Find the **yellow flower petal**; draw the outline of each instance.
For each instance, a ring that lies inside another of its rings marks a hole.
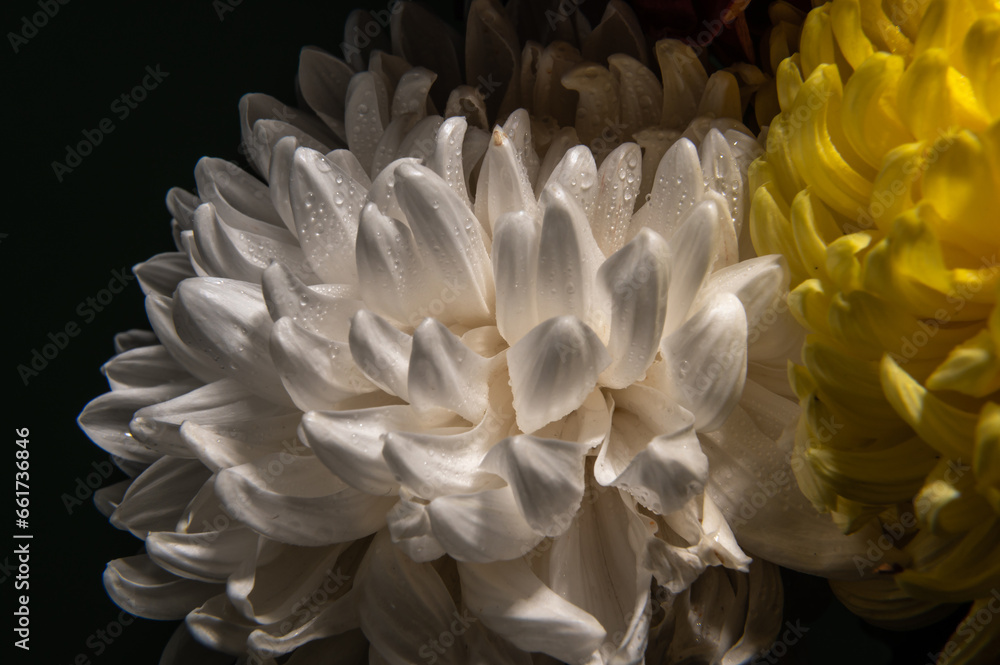
[[[980,270],[973,273],[949,271],[946,267],[941,246],[931,228],[941,226],[940,218],[928,204],[922,204],[897,217],[888,236],[871,249],[864,262],[863,285],[918,317],[934,316],[940,320],[957,321],[975,321],[984,319],[992,309],[988,302],[994,298],[997,270]]]
[[[980,110],[970,81],[950,65],[948,54],[940,48],[932,48],[918,55],[901,77],[898,95],[898,107],[904,123],[916,138],[933,141],[953,127],[966,127],[978,132],[983,130],[989,125],[989,118]]]
[[[830,17],[830,24],[840,50],[847,61],[855,71],[874,51],[872,45],[862,28],[862,12],[859,0],[846,0],[831,4]]]
[[[977,429],[975,452],[973,467],[978,481],[977,488],[997,513],[1000,513],[1000,405],[991,402],[983,409]]]
[[[1000,14],[991,14],[980,19],[974,24],[965,38],[962,49],[970,82],[982,110],[994,117],[1000,115]]]
[[[809,76],[815,68],[825,63],[831,63],[835,61],[836,48],[830,14],[831,4],[824,4],[809,13],[803,26],[801,38],[801,59],[802,71],[805,77]]]
[[[947,602],[959,602],[971,598],[989,597],[994,589],[1000,585],[1000,558],[995,553],[1000,550],[1000,520],[992,519],[981,523],[965,534],[943,537],[926,530],[919,532],[905,549],[914,557],[913,569],[904,571],[896,576],[897,584],[906,592],[915,597],[934,599]]]
[[[854,426],[875,436],[901,430],[896,421],[893,405],[885,396],[880,381],[878,362],[858,359],[814,339],[808,339],[803,351],[803,361],[817,382],[818,391],[835,415],[844,421],[851,421]]]
[[[760,188],[755,192],[751,205],[752,214],[751,231],[752,241],[759,255],[770,254],[785,254],[793,282],[799,282],[808,274],[800,260],[788,219],[779,204],[780,199],[774,196],[773,191],[777,189],[777,184],[772,182]]]
[[[795,128],[789,139],[793,163],[816,195],[836,211],[848,218],[854,217],[867,201],[871,193],[872,183],[856,171],[839,149],[849,145],[845,138],[839,148],[830,133],[829,125],[839,122],[839,110],[843,94],[840,77],[835,65],[820,65],[804,82],[789,113],[789,121]]]
[[[826,268],[829,275],[839,288],[845,291],[855,290],[861,287],[862,264],[858,258],[859,253],[868,247],[872,241],[872,236],[867,232],[858,232],[838,238],[827,247],[826,258]]]
[[[967,532],[984,521],[988,521],[995,517],[988,502],[977,491],[974,477],[969,459],[942,459],[928,476],[927,480],[914,500],[914,505],[919,521],[936,534]]]
[[[978,419],[977,414],[970,414],[949,405],[929,392],[887,355],[883,359],[881,365],[881,378],[886,397],[899,414],[925,442],[944,455],[958,459],[972,460],[974,435]]]
[[[1000,389],[1000,356],[992,335],[986,330],[982,330],[977,335],[954,347],[946,359],[927,380],[927,387],[932,390],[951,390],[975,397],[984,397]]]
[[[983,143],[971,132],[966,130],[958,134],[944,137],[934,144],[922,185],[924,201],[931,203],[940,217],[940,227],[935,230],[938,237],[947,238],[974,256],[979,255],[984,251],[995,254],[1000,238],[997,227],[997,211],[991,207],[996,195],[996,186]]]
[[[936,460],[925,445],[915,438],[891,447],[870,451],[843,451],[826,448],[809,450],[806,455],[818,476],[841,496],[857,502],[884,505],[908,500],[922,484],[924,477],[934,467]]]
[[[903,124],[896,107],[896,101],[899,79],[906,65],[902,57],[880,52],[875,54],[859,65],[844,87],[843,117],[845,135],[859,155],[873,167],[877,167],[886,153],[899,144],[912,141],[912,136]]]

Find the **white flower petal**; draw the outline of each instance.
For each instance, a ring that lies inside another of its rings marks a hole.
[[[195,175],[199,197],[202,203],[212,203],[219,215],[236,228],[245,229],[253,229],[264,223],[283,228],[284,224],[271,204],[267,186],[235,164],[221,159],[204,157],[196,164]]]
[[[692,304],[708,278],[715,258],[717,247],[719,210],[715,201],[706,201],[693,208],[669,243],[672,251],[671,278],[668,294],[665,333],[670,334],[689,318]]]
[[[739,119],[743,116],[738,82],[733,74],[723,70],[714,72],[708,79],[696,113],[699,117]]]
[[[645,50],[639,55],[635,57],[617,50],[607,57],[608,65],[618,84],[624,140],[631,140],[635,132],[647,127],[653,127],[659,125],[663,95],[660,81],[644,62],[636,58],[645,58]]]
[[[423,163],[428,159],[435,149],[436,137],[443,122],[443,118],[438,115],[432,115],[420,119],[400,142],[398,151],[397,158],[414,158]]]
[[[747,213],[746,197],[747,193],[745,174],[741,172],[739,164],[733,156],[729,141],[719,130],[713,128],[706,136],[699,148],[701,156],[701,164],[706,186],[724,197],[733,222],[735,235],[740,236]]]
[[[200,197],[180,187],[172,187],[167,193],[165,199],[165,203],[170,213],[181,229],[186,230],[191,230],[191,221],[194,209],[198,207],[201,203]]]
[[[547,179],[543,190],[554,185],[561,187],[569,198],[573,200],[582,208],[588,219],[592,219],[594,211],[598,188],[594,186],[598,179],[597,166],[593,154],[589,148],[582,145],[578,145],[567,150]]]
[[[200,605],[207,599],[219,593],[223,586],[180,578],[164,570],[151,561],[146,554],[113,560],[109,562],[103,576],[104,586],[112,600],[125,611],[135,615],[154,620],[175,620],[184,618],[186,614]]]
[[[720,293],[709,301],[679,328],[664,339],[661,349],[664,358],[663,367],[669,377],[668,390],[676,400],[695,415],[695,428],[700,432],[712,431],[722,426],[741,396],[747,372],[747,336],[746,317],[739,299],[732,294]]]
[[[513,559],[523,556],[542,540],[543,536],[530,527],[519,510],[511,488],[507,486],[497,489],[489,489],[470,494],[453,494],[437,498],[428,503],[427,510],[433,534],[446,552],[456,560],[480,563]]]
[[[205,425],[189,421],[181,424],[180,433],[189,448],[194,451],[205,465],[214,471],[241,465],[268,455],[297,447],[295,432],[301,418],[300,412],[294,410],[288,413],[262,416],[258,414],[240,421]]]
[[[173,531],[188,504],[210,478],[211,472],[196,460],[186,460],[170,457],[164,457],[151,465],[133,481],[111,519],[112,524],[119,528],[128,530],[141,539],[145,539],[150,531]]]
[[[501,483],[496,477],[480,469],[481,461],[493,444],[506,436],[512,425],[509,410],[490,411],[473,428],[464,428],[453,423],[447,428],[440,426],[432,430],[428,427],[415,428],[410,431],[392,431],[384,434],[383,458],[394,473],[397,480],[410,492],[427,500],[447,494],[466,493],[489,487],[498,487]],[[509,388],[503,380],[495,380],[492,386],[493,392],[491,404],[510,404]],[[501,393],[506,393],[506,399],[497,399]]]
[[[649,201],[659,165],[667,151],[681,136],[681,132],[676,130],[657,127],[649,127],[634,133],[633,138],[642,150],[642,180],[638,195],[639,202]]]
[[[180,282],[195,275],[187,256],[179,251],[155,255],[144,262],[140,263],[133,267],[133,271],[143,292],[147,296],[153,294],[171,297]]]
[[[776,564],[811,574],[838,579],[858,579],[859,572],[854,559],[858,557],[867,562],[868,540],[882,535],[877,525],[871,525],[850,535],[843,534],[833,521],[823,516],[817,517],[815,510],[799,489],[789,464],[791,451],[764,434],[742,408],[737,408],[720,430],[702,435],[702,445],[713,470],[705,493],[716,502],[745,549]],[[872,574],[872,568],[866,568],[863,573]]]
[[[436,296],[445,307],[445,311],[435,316],[445,322],[459,321],[468,326],[487,325],[493,322],[494,289],[488,254],[481,236],[479,224],[468,208],[441,177],[426,167],[403,163],[396,167],[398,199],[412,230],[417,250],[423,258],[425,269],[434,275],[443,288]]]
[[[172,399],[198,387],[198,382],[190,380],[161,384],[156,386],[117,390],[99,396],[86,405],[77,420],[79,426],[96,445],[115,456],[143,463],[150,463],[160,458],[161,453],[135,439],[129,429],[129,423],[138,409]]]
[[[439,559],[447,554],[433,533],[427,509],[427,504],[424,500],[413,497],[404,489],[400,494],[399,500],[387,514],[387,524],[393,543],[415,562],[427,562]]]
[[[470,422],[478,422],[485,413],[488,405],[488,382],[490,370],[490,362],[467,347],[438,320],[429,318],[419,325],[414,333],[408,373],[408,400],[418,412],[426,412],[436,408],[445,408],[460,415]]]
[[[538,209],[531,182],[518,154],[514,141],[501,128],[495,128],[492,134],[492,139],[486,151],[480,171],[474,206],[475,215],[486,229],[493,233],[497,221],[503,213],[524,211],[533,216],[537,215]]]
[[[188,458],[196,457],[196,453],[183,438],[179,431],[182,423],[189,420],[204,425],[236,426],[249,420],[274,417],[288,414],[290,409],[265,400],[232,379],[222,379],[166,401],[139,409],[135,412],[130,424],[130,430],[136,439],[162,454]]]
[[[468,126],[466,119],[462,116],[445,118],[435,137],[434,150],[425,161],[426,165],[436,173],[449,185],[459,198],[467,207],[471,207],[466,180],[466,176],[463,158],[463,148],[465,143]]]
[[[601,646],[601,655],[609,662],[640,663],[646,646],[646,638],[651,611],[649,594],[651,574],[638,566],[638,555],[633,549],[629,536],[628,514],[617,491],[601,491],[594,488],[597,494],[585,501],[580,513],[567,532],[554,539],[547,554],[547,568],[543,580],[560,596],[598,620],[612,641]]]
[[[319,141],[312,135],[287,122],[274,119],[261,119],[254,124],[252,142],[241,145],[241,150],[255,165],[261,174],[269,178],[271,160],[277,146],[284,138],[294,137],[299,147],[310,149],[324,154],[334,148],[343,147],[343,143],[333,137],[324,141]],[[327,134],[326,126],[320,125],[323,135]]]
[[[217,215],[212,204],[204,204],[195,211],[194,222],[194,237],[200,254],[217,276],[228,277],[258,283],[264,270],[275,260],[287,266],[303,281],[313,283],[318,281],[295,237],[285,229],[267,225],[258,225],[260,233],[234,229]]]
[[[130,329],[129,330],[115,334],[113,340],[115,353],[119,354],[137,348],[154,345],[159,343],[159,341],[154,333],[148,330]]]
[[[272,149],[269,167],[269,188],[271,203],[283,221],[285,226],[293,235],[297,237],[297,232],[290,197],[290,185],[294,163],[294,155],[300,145],[298,139],[293,136],[287,136],[277,142]]]
[[[532,529],[546,536],[555,536],[565,531],[578,511],[584,490],[584,469],[586,456],[591,447],[584,443],[520,435],[505,439],[494,446],[482,461],[482,468],[503,478],[511,488],[518,507]]]
[[[424,432],[439,428],[457,425],[460,421],[450,413],[438,413],[422,418],[407,405],[392,405],[365,409],[342,411],[311,412],[303,415],[301,429],[303,437],[320,461],[351,486],[374,496],[392,495],[398,490],[398,483],[382,456],[384,443],[383,438],[387,433]]]
[[[234,655],[242,654],[246,649],[248,637],[255,627],[254,623],[241,615],[228,600],[224,593],[209,599],[201,606],[189,613],[185,618],[186,626],[199,642],[215,650]]]
[[[671,260],[670,246],[657,233],[643,228],[634,239],[610,257],[600,268],[597,280],[611,304],[610,336],[607,348],[613,363],[601,374],[601,384],[611,388],[623,388],[642,380],[659,351],[667,310]]]
[[[765,315],[776,316],[784,307],[783,298],[788,289],[789,273],[786,260],[780,255],[770,255],[746,260],[712,273],[698,297],[697,306],[711,299],[718,293],[730,293],[738,297],[746,314],[748,332],[757,330],[754,340],[761,335],[762,319]]]
[[[531,433],[545,425],[566,415],[581,405],[596,385],[599,374],[610,364],[611,360],[604,346],[594,332],[577,318],[569,316],[551,318],[537,326],[510,349],[507,355],[517,423],[523,433]]]
[[[174,325],[174,309],[176,300],[162,296],[146,296],[146,316],[149,320],[149,324],[158,339],[173,359],[180,363],[191,375],[205,383],[210,383],[224,377],[223,371],[204,354],[190,347],[181,340]]]
[[[298,237],[308,262],[319,277],[327,283],[358,284],[358,278],[354,255],[360,213],[367,194],[365,188],[325,158],[322,153],[306,148],[298,148],[295,153],[289,194]]]
[[[672,144],[657,166],[651,191],[646,203],[635,215],[631,222],[630,236],[634,236],[640,228],[647,227],[652,229],[676,246],[688,248],[681,238],[673,239],[679,228],[689,217],[688,212],[705,198],[705,184],[697,149],[692,141],[681,139]]]
[[[297,608],[295,603],[307,597],[323,583],[334,582],[331,592],[342,586],[341,570],[336,567],[338,558],[350,545],[345,543],[324,547],[302,547],[263,540],[252,548],[253,556],[229,577],[227,584],[227,597],[242,614],[262,624],[273,623],[291,615]]]
[[[722,665],[739,665],[746,662],[770,647],[782,624],[784,595],[778,566],[756,558],[749,568],[747,597],[748,601],[747,617],[742,636],[723,656]]]
[[[357,367],[374,383],[387,392],[404,400],[408,400],[408,385],[409,361],[412,350],[413,338],[405,333],[398,330],[383,318],[367,310],[360,310],[352,317],[349,339],[351,353]]]
[[[660,67],[663,84],[663,102],[661,120],[661,125],[668,128],[682,129],[695,116],[708,80],[708,76],[697,55],[688,45],[678,40],[666,39],[657,42],[655,47],[656,55]]]
[[[354,363],[348,344],[344,342],[331,341],[297,325],[290,316],[278,320],[273,327],[270,341],[271,355],[285,388],[295,404],[301,411],[322,410],[351,397],[375,391],[377,387],[367,379]]]
[[[569,193],[556,183],[544,188],[540,201],[544,211],[539,237],[538,266],[535,272],[536,305],[539,318],[570,315],[589,321],[594,295],[594,278],[604,257],[593,237],[586,215]]]
[[[391,665],[408,665],[423,657],[419,648],[428,641],[449,630],[449,626],[461,616],[448,590],[435,568],[430,563],[414,563],[391,542],[384,530],[376,535],[359,570],[355,584],[359,590],[357,604],[361,627],[368,639]],[[442,654],[435,653],[428,644],[425,652],[439,656],[439,662],[456,665],[464,665],[464,644],[460,641]]]
[[[538,249],[542,227],[528,213],[521,211],[502,215],[497,221],[493,239],[492,262],[496,287],[496,313],[497,325],[501,334],[510,345],[514,344],[532,329],[538,322],[536,303],[536,278],[538,267]]]
[[[246,527],[233,526],[222,530],[193,533],[178,533],[170,531],[151,532],[146,539],[146,550],[151,559],[164,569],[185,578],[209,582],[223,582],[237,569],[256,547],[259,536]]]
[[[126,492],[133,480],[131,478],[102,487],[96,490],[93,497],[94,505],[105,518],[109,518],[120,504]]]
[[[349,149],[338,149],[330,152],[325,155],[326,159],[332,164],[351,177],[366,190],[370,190],[372,186],[372,180],[368,174],[361,165],[356,156]]]
[[[530,652],[541,652],[565,662],[586,663],[608,635],[598,620],[556,593],[538,578],[523,559],[482,564],[462,563],[458,565],[464,602],[486,627],[500,635],[522,650]]]
[[[391,47],[384,49],[375,49],[370,52],[367,65],[368,71],[375,73],[385,82],[387,91],[391,95],[402,76],[414,66],[404,58],[391,53]]]
[[[154,388],[158,385],[189,380],[190,375],[169,353],[165,347],[159,344],[143,346],[127,350],[119,353],[102,366],[101,370],[107,379],[112,390],[123,390],[133,388]]]
[[[354,71],[342,60],[315,46],[305,46],[300,53],[298,72],[298,84],[303,98],[308,105],[339,138],[346,143],[347,137],[344,121],[347,88]]]
[[[383,214],[374,203],[367,203],[362,211],[360,227],[358,232],[356,260],[362,298],[367,305],[400,324],[411,328],[416,326],[422,318],[420,308],[426,305],[439,295],[434,288],[440,284],[435,275],[424,269],[424,262],[419,253],[413,233],[405,223]]]
[[[534,190],[536,195],[540,195],[556,167],[568,151],[581,143],[574,127],[563,127],[558,129],[552,134],[549,145],[539,166],[538,174],[534,182]]]
[[[391,107],[391,117],[395,118],[408,114],[415,114],[419,120],[427,115],[429,101],[428,96],[430,89],[437,77],[434,72],[422,67],[415,67],[406,72],[399,80],[394,90]]]
[[[291,404],[290,400],[275,369],[269,353],[269,339],[272,323],[259,288],[251,284],[235,280],[207,278],[193,278],[185,281],[178,287],[173,316],[178,335],[189,347],[203,353],[218,366],[227,377],[236,379],[259,395],[277,404]]]
[[[285,455],[270,455],[254,462],[220,471],[215,480],[216,491],[229,513],[258,532],[279,541],[297,545],[316,546],[358,539],[374,532],[384,524],[385,513],[395,501],[395,497],[372,497],[346,485],[313,458]]]
[[[564,73],[561,79],[562,86],[568,90],[578,92],[578,97],[575,121],[574,125],[581,140],[595,152],[597,160],[602,160],[609,151],[611,146],[621,139],[621,129],[618,81],[604,66],[590,62],[580,62]]]
[[[301,144],[319,149],[318,142],[334,147],[342,147],[324,123],[309,112],[287,106],[273,97],[259,93],[253,93],[242,96],[239,105],[243,143],[241,148],[260,173],[267,176],[269,167],[271,147],[285,136],[295,135]],[[262,133],[257,129],[264,129]]]
[[[574,126],[577,93],[566,89],[562,83],[563,75],[582,60],[579,51],[570,44],[563,41],[554,41],[544,48],[539,59],[533,93],[533,113],[536,117],[553,116],[560,126]]]
[[[345,285],[318,285],[310,286],[301,281],[295,274],[281,263],[274,263],[264,271],[262,279],[262,292],[269,314],[274,322],[288,316],[298,325],[329,340],[344,341],[348,338],[351,317],[365,305],[357,297],[357,288]]]
[[[630,231],[630,223],[642,179],[641,151],[638,145],[631,143],[625,143],[618,147],[608,155],[602,163],[597,176],[598,186],[593,213],[590,217],[594,238],[605,256],[609,256],[623,247]]]
[[[469,126],[482,130],[487,130],[489,126],[488,115],[485,104],[485,98],[483,94],[478,88],[468,85],[460,85],[450,92],[444,111],[444,117],[462,117],[468,122]]]
[[[346,92],[345,127],[349,149],[358,159],[363,168],[372,175],[371,166],[377,143],[390,119],[388,93],[384,81],[377,75],[371,72],[358,72],[351,79]]]
[[[300,609],[294,616],[302,623],[286,630],[287,621],[274,625],[256,628],[250,635],[247,641],[248,648],[254,652],[281,655],[297,650],[302,646],[358,627],[356,603],[353,588],[330,602],[309,606],[307,612]],[[320,594],[321,590],[316,588],[313,593]]]
[[[595,477],[603,486],[611,485],[626,490],[647,508],[659,514],[677,511],[693,497],[701,493],[708,478],[708,461],[700,449],[691,413],[668,400],[659,392],[643,386],[634,386],[615,394],[615,407],[609,440],[599,453],[594,470]]]
[[[534,147],[532,135],[532,120],[525,109],[517,109],[512,111],[503,124],[502,129],[505,135],[510,138],[514,149],[530,183],[537,182],[539,167],[539,159]]]

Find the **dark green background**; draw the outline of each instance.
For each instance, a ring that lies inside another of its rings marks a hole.
[[[68,665],[81,652],[102,665],[155,663],[175,624],[136,620],[97,657],[88,639],[117,619],[120,611],[108,600],[100,580],[106,560],[137,553],[142,543],[112,528],[87,500],[69,515],[61,497],[72,493],[94,464],[108,458],[77,429],[74,420],[87,401],[108,389],[98,369],[111,354],[113,333],[146,325],[141,292],[134,282],[88,324],[76,310],[79,304],[106,287],[112,272],[173,248],[163,196],[171,185],[194,189],[193,169],[198,157],[210,155],[239,161],[238,99],[245,92],[266,92],[294,105],[294,78],[300,46],[313,43],[337,54],[346,11],[358,5],[381,10],[387,3],[361,0],[310,3],[243,0],[220,19],[211,0],[183,3],[69,2],[14,54],[6,34],[22,30],[22,18],[40,12],[37,2],[5,2],[0,26],[3,30],[4,168],[7,173],[0,254],[3,267],[5,376],[4,420],[9,454],[13,458],[15,428],[30,428],[32,506],[31,583],[32,651],[17,653],[13,663]],[[927,652],[947,639],[947,625],[904,635],[866,628],[833,600],[822,580],[787,574],[788,617],[812,628],[781,663],[924,664]],[[81,331],[26,387],[19,378],[16,365],[30,363],[32,352],[72,321]],[[107,116],[116,127],[60,184],[50,166]],[[148,64],[170,74],[124,121],[113,116],[111,102],[141,82]],[[12,622],[13,579],[2,579],[5,622]],[[439,13],[455,18],[454,3],[436,2]],[[12,544],[0,549],[0,566],[7,563]]]

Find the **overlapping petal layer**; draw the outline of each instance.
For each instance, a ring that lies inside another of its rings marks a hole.
[[[349,37],[372,19],[361,11],[349,19],[344,61],[313,47],[302,51],[298,83],[307,109],[292,109],[265,95],[247,95],[240,106],[244,142],[259,179],[232,163],[205,158],[196,169],[197,195],[174,189],[168,196],[178,249],[137,267],[154,336],[131,332],[105,369],[113,390],[87,406],[79,423],[134,478],[105,498],[113,523],[146,540],[146,554],[109,564],[105,582],[115,601],[131,611],[156,618],[185,617],[197,641],[227,653],[252,652],[258,661],[406,663],[427,659],[458,663],[639,663],[650,656],[738,663],[767,646],[779,622],[782,589],[773,564],[752,560],[741,548],[807,572],[841,576],[866,536],[843,537],[825,517],[813,516],[794,484],[777,482],[767,514],[739,517],[759,478],[788,468],[782,436],[798,416],[783,369],[803,339],[783,307],[791,268],[781,257],[757,257],[749,240],[747,169],[762,150],[740,119],[747,99],[734,72],[708,73],[689,46],[667,40],[656,45],[659,77],[648,67],[646,46],[628,5],[614,0],[593,31],[579,12],[554,24],[542,41],[518,41],[537,5],[479,0],[471,4],[466,42],[415,3],[398,3],[389,32],[355,49]],[[809,525],[813,547],[794,546],[793,531]],[[180,635],[169,650],[176,662],[190,648]]]
[[[922,601],[953,602],[989,597],[1000,583],[996,475],[991,472],[989,448],[996,435],[995,411],[1000,380],[997,340],[1000,179],[1000,112],[995,91],[1000,74],[1000,7],[964,0],[910,3],[834,0],[811,11],[801,30],[801,49],[777,65],[776,91],[781,110],[768,129],[766,155],[752,167],[751,231],[757,251],[783,253],[792,275],[791,311],[812,332],[791,378],[804,412],[796,439],[798,482],[817,508],[831,512],[848,532],[875,521],[899,530],[893,543],[904,552],[904,570],[895,577],[899,589],[845,590],[861,612],[883,622],[928,614],[928,602],[900,602],[899,591]],[[955,640],[964,647],[955,663],[988,663],[995,657],[1000,632],[992,625],[981,640]],[[879,596],[887,603],[880,612],[870,605]]]

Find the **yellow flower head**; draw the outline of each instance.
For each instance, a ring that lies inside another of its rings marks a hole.
[[[796,439],[798,483],[819,509],[831,511],[847,531],[879,517],[884,525],[907,524],[888,540],[908,553],[910,564],[894,580],[906,595],[935,602],[989,601],[1000,596],[1000,316],[997,305],[1000,270],[1000,3],[993,0],[835,0],[810,11],[802,27],[799,51],[777,65],[776,92],[781,111],[767,130],[767,153],[752,167],[752,237],[758,253],[783,253],[793,274],[789,307],[810,331],[802,363],[790,371],[804,413]],[[996,620],[962,647],[970,654],[998,635]]]

